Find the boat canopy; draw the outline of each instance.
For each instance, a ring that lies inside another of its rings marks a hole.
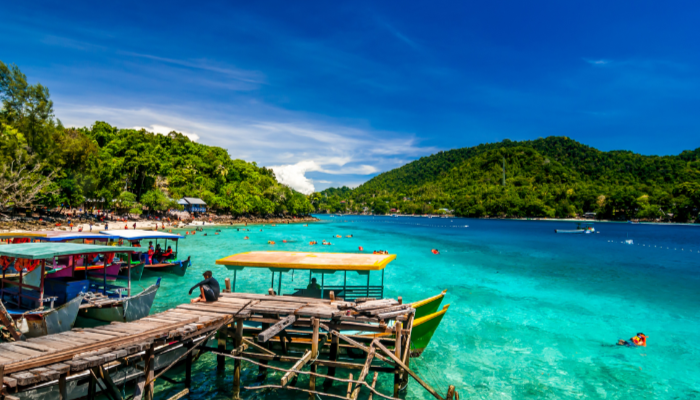
[[[109,230],[107,231],[101,231],[100,233],[117,237],[122,239],[131,241],[149,239],[166,239],[173,240],[184,239],[184,236],[176,234],[164,232],[155,231],[137,230]]]
[[[118,239],[117,236],[94,232],[81,232],[59,231],[35,231],[33,232],[14,232],[0,233],[0,239],[21,238],[27,238],[50,242],[60,242],[72,240],[103,240]]]
[[[250,267],[289,270],[313,270],[336,271],[356,271],[361,272],[383,270],[389,263],[395,259],[397,255],[377,254],[329,253],[272,251],[253,251],[233,255],[217,260],[216,264],[225,266],[230,269],[240,270],[244,267]]]
[[[0,246],[0,256],[4,256],[23,259],[37,260],[69,255],[97,253],[132,253],[136,251],[140,252],[141,250],[137,248],[118,246],[106,246],[87,244],[63,243],[28,243],[24,244],[12,244]]]

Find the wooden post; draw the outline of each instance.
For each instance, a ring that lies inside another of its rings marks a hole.
[[[330,291],[329,293],[329,297],[331,301],[335,301],[335,296],[334,291]]]
[[[402,328],[402,322],[396,322],[395,327],[396,337],[395,346],[394,352],[397,359],[401,359],[401,350]],[[400,393],[401,383],[401,368],[397,365],[395,369],[394,376],[394,389],[393,393],[394,397],[398,397]]]
[[[331,344],[329,358],[333,361],[337,361],[339,346],[339,337],[335,335],[331,335]],[[334,380],[332,379],[324,379],[324,390],[328,390],[332,387]],[[327,372],[328,376],[334,377],[336,372],[336,367],[328,367]]]
[[[263,367],[264,366],[259,366],[258,380],[259,379],[264,379],[265,376],[266,378],[267,372],[267,368]],[[271,324],[267,323],[261,323],[261,328],[263,331],[269,328]],[[260,347],[262,347],[269,351],[270,346],[269,342],[265,342],[260,345]],[[261,360],[260,363],[263,364],[268,364],[268,360]]]
[[[184,384],[186,389],[191,389],[193,355],[191,350],[193,346],[193,341],[189,340],[185,347],[189,352],[186,357],[185,362],[185,380]]]
[[[378,377],[378,372],[374,372],[371,388],[375,388]],[[373,392],[370,391],[370,393],[368,397],[368,400],[372,400],[373,398]]]
[[[96,377],[94,374],[90,374],[88,389],[87,399],[90,400],[95,400],[96,392]]]
[[[395,363],[402,368],[422,386],[436,398],[439,400],[444,400],[431,386],[424,381],[416,374],[412,371],[399,359],[390,351],[379,341],[375,339],[374,344],[391,359]]]
[[[352,382],[349,382],[348,385],[346,396],[348,398],[350,397],[352,389]],[[349,380],[353,381],[353,375],[351,372],[349,375]]]
[[[226,341],[227,329],[224,325],[224,327],[220,328],[217,334],[218,349],[221,353],[226,351]],[[217,372],[221,372],[225,371],[225,361],[226,357],[221,355],[217,355]]]
[[[24,340],[23,335],[17,328],[12,318],[6,309],[2,301],[0,301],[0,320],[9,332],[15,341]]]
[[[155,358],[154,349],[154,345],[151,343],[146,351],[144,358],[145,362],[144,374],[147,382],[151,382],[144,388],[145,400],[153,400],[154,396],[154,372],[155,364],[154,362]]]
[[[59,378],[58,382],[59,392],[59,396],[60,400],[68,400],[66,381],[67,375],[66,373],[62,373]]]
[[[233,399],[236,400],[240,399],[240,388],[241,366],[241,359],[234,359],[234,371],[233,394]],[[243,321],[245,320],[238,318],[235,322],[235,333],[234,344],[235,348],[240,347],[243,343]]]
[[[225,278],[225,292],[227,293],[231,293],[231,282],[230,278]]]
[[[454,385],[450,385],[448,388],[447,394],[446,396],[446,400],[454,400],[455,388],[455,386]]]
[[[314,362],[311,366],[311,372],[316,374],[317,368],[315,361],[318,355],[319,328],[320,322],[318,318],[312,318],[311,323],[313,330],[311,348],[311,358]],[[316,387],[316,376],[310,374],[309,380],[310,390],[315,391]],[[314,399],[314,395],[310,394],[308,399],[313,400]]]
[[[367,356],[365,363],[358,378],[359,381],[364,381],[370,369],[375,353],[375,348],[370,346],[370,352]],[[361,384],[358,383],[353,391],[351,395],[351,399],[357,399],[360,392]]]

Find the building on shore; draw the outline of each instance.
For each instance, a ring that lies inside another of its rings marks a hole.
[[[183,199],[178,200],[178,204],[182,205],[185,211],[192,213],[205,213],[207,210],[207,205],[202,199],[198,198],[186,197],[181,198]]]

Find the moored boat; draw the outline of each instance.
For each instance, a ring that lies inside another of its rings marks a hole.
[[[562,234],[590,234],[595,232],[595,228],[592,225],[592,223],[578,223],[576,229],[572,230],[569,230],[555,229],[555,233]]]
[[[333,301],[364,301],[374,299],[382,299],[384,295],[384,270],[389,263],[395,259],[397,255],[383,254],[318,253],[265,251],[254,251],[230,256],[216,261],[217,265],[223,265],[234,273],[231,290],[235,292],[237,272],[250,268],[265,268],[272,272],[270,291],[277,295],[327,299]],[[447,311],[448,305],[437,311],[446,293],[444,291],[438,295],[409,304],[416,309],[413,322],[413,330],[415,337],[412,336],[411,345],[412,356],[418,356],[425,350]],[[309,281],[306,288],[295,288],[289,293],[283,293],[282,280],[283,273],[309,271]],[[347,285],[348,272],[354,272],[367,277],[365,285]],[[339,272],[343,272],[343,285],[325,285],[325,275],[333,275]],[[368,333],[372,330],[364,331],[360,327],[343,333],[367,337],[385,336],[384,334]],[[371,285],[370,273],[381,271],[381,285]],[[320,283],[313,275],[315,274],[320,277]],[[276,290],[275,289],[275,273],[277,275]]]
[[[142,274],[159,276],[164,273],[180,276],[184,276],[191,262],[189,255],[185,260],[178,259],[178,241],[185,238],[180,235],[165,232],[138,230],[116,230],[114,231],[102,231],[101,233],[117,237],[124,241],[130,242],[133,247],[141,248],[141,242],[145,240],[149,240],[148,247],[144,247],[146,250],[141,255],[140,261],[144,264]],[[174,252],[168,244],[168,240],[175,243],[175,249]],[[158,240],[163,240],[163,250],[159,251],[160,245]],[[151,246],[154,240],[156,246]]]

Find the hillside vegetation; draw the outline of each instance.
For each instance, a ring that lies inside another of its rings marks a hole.
[[[213,209],[238,215],[245,214],[267,215],[274,214],[306,214],[313,210],[307,197],[277,182],[272,170],[241,160],[232,160],[225,149],[200,144],[177,132],[164,135],[133,129],[119,129],[104,122],[96,122],[90,127],[66,129],[54,115],[48,89],[40,84],[30,85],[17,66],[8,66],[0,61],[0,167],[0,208],[73,207],[84,205],[141,213],[144,208],[148,210],[164,210],[178,207],[174,200],[185,196],[202,198]]]
[[[598,218],[615,219],[672,219],[676,221],[696,220],[700,207],[700,149],[685,151],[677,156],[645,156],[626,151],[603,152],[565,137],[550,137],[542,139],[518,142],[507,140],[502,142],[440,152],[379,175],[353,190],[325,191],[314,195],[313,202],[319,210],[340,211],[345,209],[359,211],[366,207],[381,214],[392,208],[399,209],[401,213],[432,213],[443,209],[454,210],[455,215],[475,217],[573,217],[588,212],[596,212]],[[503,169],[504,161],[506,174],[505,186],[503,182]]]

